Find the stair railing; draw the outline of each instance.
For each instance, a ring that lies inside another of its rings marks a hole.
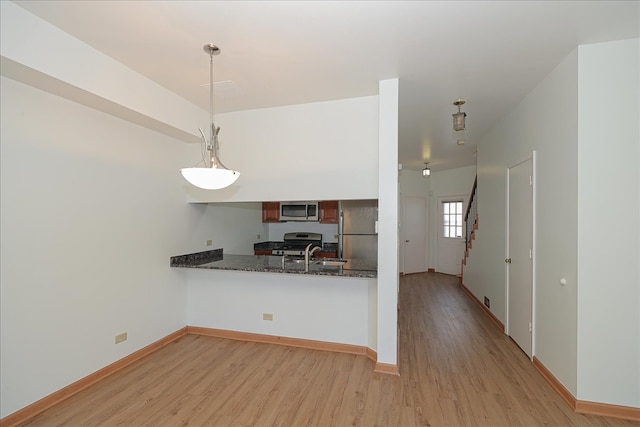
[[[471,193],[468,206],[465,215],[465,241],[467,245],[471,242],[471,236],[475,229],[477,218],[477,174],[471,191]]]

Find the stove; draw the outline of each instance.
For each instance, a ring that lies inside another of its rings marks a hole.
[[[315,246],[322,247],[322,233],[298,232],[293,232],[291,233],[285,233],[283,238],[284,244],[281,248],[272,250],[272,255],[296,255],[300,256],[304,255],[306,247],[310,244],[312,244],[311,249]]]

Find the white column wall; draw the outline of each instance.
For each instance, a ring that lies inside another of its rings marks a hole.
[[[633,39],[616,42],[579,46],[579,87],[578,210],[578,399],[640,408],[640,124],[640,39]]]
[[[379,210],[377,304],[378,327],[377,334],[377,351],[378,363],[397,365],[397,312],[399,272],[398,247],[399,243],[398,230],[399,221],[398,212],[399,203],[398,180],[398,105],[399,83],[398,79],[391,79],[379,82],[380,111],[379,128],[380,141],[379,146],[380,159],[379,166]]]

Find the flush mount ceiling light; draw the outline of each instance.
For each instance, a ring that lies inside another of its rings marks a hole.
[[[425,167],[422,171],[423,177],[425,177],[430,176],[431,172],[430,168],[428,167],[428,163],[425,163]]]
[[[453,119],[453,127],[454,131],[461,131],[465,129],[465,121],[466,113],[461,111],[461,105],[465,104],[465,100],[459,99],[452,104],[458,107],[458,112],[453,114],[452,113]]]
[[[220,131],[220,127],[215,126],[213,118],[213,56],[220,53],[220,49],[215,44],[207,44],[203,46],[204,51],[210,56],[210,81],[209,85],[210,93],[210,136],[208,140],[200,127],[199,130],[203,139],[203,145],[209,153],[208,157],[203,149],[203,156],[200,162],[194,167],[181,169],[181,173],[188,182],[197,187],[208,190],[213,190],[225,188],[234,183],[240,175],[240,173],[229,169],[220,161],[218,153],[219,149],[219,144],[218,135]],[[202,168],[197,166],[203,164]]]

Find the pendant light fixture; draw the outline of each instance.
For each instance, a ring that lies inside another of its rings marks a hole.
[[[459,112],[452,114],[453,118],[453,127],[454,131],[461,131],[465,129],[465,123],[466,113],[461,111],[461,105],[465,104],[465,100],[459,99],[452,104],[458,107],[458,111]]]
[[[430,168],[428,167],[428,163],[425,163],[425,167],[422,171],[423,177],[425,177],[430,176],[431,172]]]
[[[241,173],[229,169],[220,161],[218,153],[219,149],[219,144],[218,135],[220,131],[220,127],[216,127],[213,120],[213,113],[214,109],[213,102],[213,56],[220,53],[220,49],[215,44],[205,44],[202,49],[210,55],[210,81],[209,85],[210,93],[210,136],[208,141],[203,130],[199,128],[204,144],[210,156],[204,154],[200,163],[194,167],[181,169],[181,173],[185,179],[193,185],[202,189],[211,190],[221,189],[227,187],[235,182]],[[203,167],[196,167],[202,163]]]

